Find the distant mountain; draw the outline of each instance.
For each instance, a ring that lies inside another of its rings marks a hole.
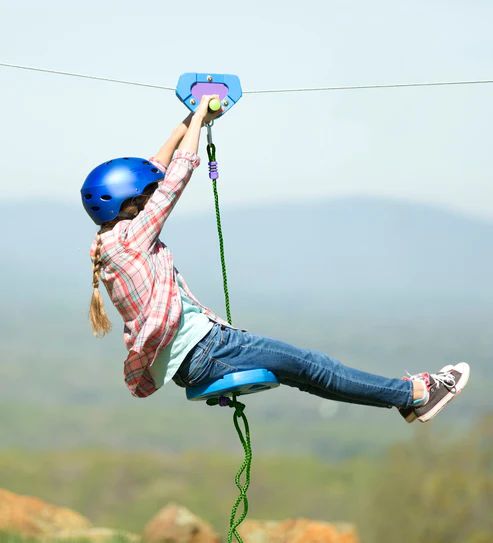
[[[274,207],[223,209],[223,225],[234,323],[249,330],[324,351],[350,365],[378,373],[400,376],[405,369],[415,371],[438,367],[445,361],[468,360],[474,365],[473,379],[456,414],[468,418],[491,407],[489,383],[493,377],[493,323],[491,278],[493,274],[493,224],[471,219],[430,206],[383,200],[352,198]],[[0,410],[5,416],[0,429],[5,446],[107,444],[125,447],[162,447],[163,437],[155,424],[166,426],[166,447],[178,450],[199,442],[213,445],[231,434],[229,424],[212,429],[208,423],[210,415],[183,399],[183,391],[172,385],[142,403],[130,397],[122,381],[122,362],[125,356],[119,316],[109,307],[115,331],[102,341],[91,336],[87,316],[91,285],[91,264],[87,253],[96,229],[80,207],[27,202],[14,205],[0,204],[3,232],[0,238],[2,297],[0,320]],[[401,420],[380,411],[323,403],[316,397],[282,389],[247,400],[265,450],[277,451],[294,430],[303,438],[297,449],[345,456],[366,447],[373,450],[404,434]],[[171,216],[161,237],[172,248],[176,264],[202,302],[225,315],[215,219],[212,212],[194,217]],[[330,434],[324,430],[330,418]],[[379,432],[378,445],[372,437]]]
[[[470,219],[435,207],[394,201],[360,198],[349,198],[322,202],[271,207],[223,209],[223,224],[227,259],[233,299],[240,304],[262,303],[288,305],[303,299],[324,309],[333,299],[351,304],[356,300],[380,301],[394,299],[423,302],[434,300],[479,301],[492,298],[491,279],[493,275],[493,223]],[[12,206],[0,204],[0,211],[4,233],[0,240],[0,249],[4,257],[0,276],[10,284],[6,294],[9,298],[34,300],[55,292],[87,297],[90,281],[88,250],[95,228],[80,208],[46,203],[37,204],[28,202]],[[222,305],[222,290],[214,213],[185,218],[171,216],[163,231],[162,238],[173,250],[176,265],[206,302]]]

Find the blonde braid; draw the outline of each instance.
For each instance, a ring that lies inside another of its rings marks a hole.
[[[101,256],[101,229],[97,234],[95,251],[93,259],[93,291],[90,306],[89,315],[94,335],[102,337],[111,330],[111,323],[105,311],[104,306],[103,299],[99,290],[100,273],[102,265]]]
[[[128,199],[122,204],[120,214],[115,219],[104,224],[98,232],[96,238],[96,246],[93,259],[93,291],[90,306],[89,315],[94,335],[99,336],[103,336],[111,330],[111,323],[105,311],[104,306],[103,299],[99,290],[100,273],[102,268],[101,253],[101,234],[112,229],[119,220],[135,218],[147,202],[158,185],[158,182],[150,184],[141,196]]]

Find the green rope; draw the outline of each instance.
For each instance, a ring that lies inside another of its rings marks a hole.
[[[225,258],[224,245],[220,213],[218,192],[217,187],[217,180],[212,180],[215,205],[215,211],[219,242],[220,255],[222,271],[223,285],[225,301],[227,320],[230,325],[232,323],[227,275],[227,271]],[[216,153],[215,145],[212,143],[207,145],[207,150],[209,162],[216,162],[215,151]]]
[[[237,401],[237,396],[233,393],[233,400],[227,399],[227,405],[234,409],[233,420],[235,428],[237,432],[244,451],[244,459],[238,471],[235,476],[235,484],[239,491],[239,494],[232,507],[229,524],[227,543],[233,543],[233,536],[238,543],[243,543],[243,540],[237,530],[239,526],[247,516],[249,507],[247,493],[250,483],[251,467],[253,454],[252,453],[249,425],[244,411],[245,405]],[[219,199],[216,179],[212,179],[216,218],[220,252],[227,321],[231,326],[232,322],[227,277],[227,269],[226,265],[220,213]],[[215,150],[215,146],[211,141],[207,146],[207,150],[209,162],[216,162]],[[206,401],[210,405],[216,405],[221,402],[218,398]],[[243,424],[243,431],[240,426],[240,420]],[[238,513],[240,506],[242,506],[242,511]]]
[[[244,450],[245,457],[235,477],[235,483],[240,493],[233,505],[230,517],[230,524],[227,542],[232,543],[234,535],[238,543],[244,543],[237,530],[239,526],[247,516],[249,506],[247,493],[250,483],[250,479],[252,456],[249,427],[247,419],[244,413],[245,405],[237,401],[236,395],[233,395],[233,399],[230,406],[235,409],[233,417],[234,424]],[[244,429],[244,435],[239,424],[239,420],[243,421]],[[241,504],[243,508],[240,515],[238,517],[238,509]]]

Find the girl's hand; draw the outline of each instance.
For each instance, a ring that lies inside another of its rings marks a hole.
[[[221,100],[218,94],[214,94],[212,95],[203,95],[199,104],[194,114],[196,116],[202,121],[202,126],[209,123],[218,117],[224,112],[224,108],[222,106],[218,111],[214,112],[209,111],[209,102],[214,99]]]

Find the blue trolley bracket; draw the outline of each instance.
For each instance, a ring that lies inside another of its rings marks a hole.
[[[202,96],[212,94],[218,94],[224,111],[223,114],[233,107],[238,101],[242,95],[240,80],[236,75],[226,74],[200,73],[185,73],[180,76],[176,89],[176,95],[190,111],[195,112]]]
[[[228,397],[235,394],[236,396],[250,394],[277,387],[279,386],[279,381],[273,373],[265,369],[255,369],[236,372],[226,375],[222,378],[207,384],[187,388],[186,393],[187,399],[194,401],[213,399],[217,399],[221,397]]]

